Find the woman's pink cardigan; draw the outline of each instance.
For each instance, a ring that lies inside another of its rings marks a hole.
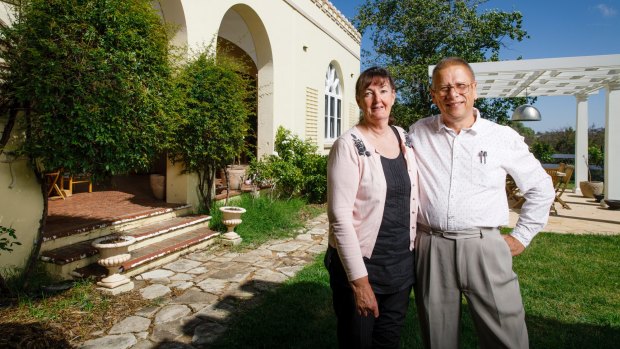
[[[379,154],[370,142],[366,140],[357,127],[353,127],[338,138],[333,145],[329,157],[327,177],[328,183],[329,244],[337,250],[350,282],[368,275],[362,257],[370,258],[377,238],[383,215],[386,193],[386,182]],[[401,148],[404,154],[411,183],[410,249],[413,250],[415,237],[418,206],[418,186],[417,165],[409,137],[400,127],[396,127],[401,139]]]

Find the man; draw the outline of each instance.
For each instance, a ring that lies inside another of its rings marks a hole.
[[[419,166],[420,194],[420,208],[418,219],[416,298],[425,348],[459,348],[461,297],[465,296],[474,321],[481,348],[528,348],[528,339],[523,306],[516,274],[512,270],[512,257],[520,254],[545,224],[555,195],[551,180],[540,164],[529,151],[521,136],[508,127],[498,125],[482,118],[473,105],[477,95],[474,73],[468,63],[459,58],[446,58],[438,63],[433,72],[431,90],[432,99],[442,113],[419,121],[410,128]],[[505,191],[506,173],[512,176],[526,199],[514,231],[509,235],[501,235],[497,227],[508,224],[508,206]]]

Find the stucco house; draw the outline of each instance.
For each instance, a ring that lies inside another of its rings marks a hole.
[[[259,157],[273,152],[273,141],[278,127],[282,126],[317,145],[320,151],[326,153],[338,135],[357,122],[359,113],[354,94],[355,83],[360,71],[360,34],[348,20],[327,0],[165,0],[152,2],[164,22],[175,24],[179,31],[172,40],[175,45],[187,47],[187,52],[213,42],[233,48],[232,52],[250,64],[249,73],[256,77],[257,91],[256,150]],[[27,159],[11,159],[4,152],[0,157],[0,226],[15,228],[22,246],[15,246],[13,253],[0,253],[0,267],[22,266],[31,248],[42,216],[43,206],[40,188]],[[166,164],[167,185],[167,202],[195,205],[198,201],[195,192],[195,178],[180,174],[179,167]],[[11,5],[3,1],[0,5],[0,20],[3,25],[10,25]],[[0,116],[0,131],[4,130],[6,116]]]

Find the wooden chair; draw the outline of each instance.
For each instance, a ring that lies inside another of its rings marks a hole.
[[[72,175],[74,176],[69,175],[67,179],[68,179],[68,191],[73,194],[73,187],[75,184],[88,183],[88,192],[91,193],[92,191],[92,181],[90,175],[86,174],[83,174],[79,175]]]
[[[52,172],[45,173],[46,179],[46,184],[48,188],[47,194],[49,199],[56,199],[60,198],[64,200],[66,197],[63,188],[61,175],[63,170],[59,170]],[[54,193],[57,195],[50,195]]]
[[[567,209],[571,209],[570,207],[561,197],[568,185],[574,171],[574,165],[567,165],[564,171],[564,175],[555,187],[556,195],[555,202],[559,202],[563,208]]]

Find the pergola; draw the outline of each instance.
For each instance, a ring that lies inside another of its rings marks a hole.
[[[588,97],[602,89],[606,90],[605,117],[605,199],[620,199],[620,148],[620,54],[613,55],[588,56],[475,63],[471,64],[476,76],[478,97],[484,98],[520,97],[531,96],[559,96],[572,95],[576,98],[575,183],[588,180],[586,162],[581,159],[588,156]],[[428,70],[430,78],[434,66],[429,66]]]

